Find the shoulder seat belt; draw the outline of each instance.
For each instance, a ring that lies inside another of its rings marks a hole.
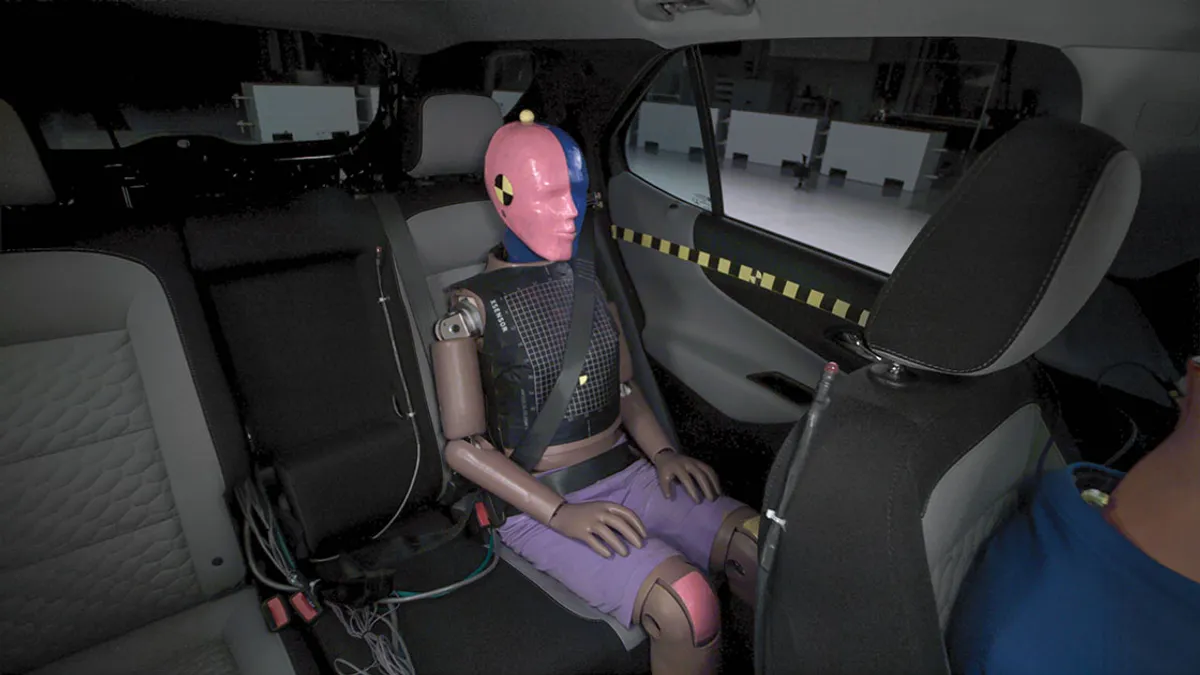
[[[596,287],[595,269],[592,255],[594,243],[592,228],[592,216],[585,218],[578,236],[578,248],[571,264],[573,275],[573,300],[571,318],[562,361],[562,368],[553,388],[547,396],[533,423],[514,449],[511,459],[527,471],[532,471],[540,460],[563,419],[569,402],[575,391],[591,343]]]

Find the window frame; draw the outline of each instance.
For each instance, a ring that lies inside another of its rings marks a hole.
[[[709,97],[706,88],[699,43],[664,52],[656,62],[638,80],[637,87],[628,97],[617,117],[620,121],[615,127],[611,139],[623,168],[654,187],[690,204],[695,208],[720,218],[724,218],[724,208],[720,182],[720,168],[716,152],[715,131],[707,114]],[[627,140],[630,129],[651,88],[664,69],[680,53],[684,56],[687,79],[694,92],[693,101],[701,136],[701,143],[705,164],[709,204],[707,208],[694,203],[684,197],[672,193],[633,170],[629,161]]]
[[[694,94],[693,97],[701,133],[702,146],[709,186],[710,211],[716,218],[724,218],[723,192],[721,188],[720,165],[717,155],[715,130],[708,112],[710,107],[706,76],[699,45],[691,45],[685,49],[685,59]]]

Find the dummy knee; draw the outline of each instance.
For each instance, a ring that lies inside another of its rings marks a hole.
[[[643,585],[637,618],[652,640],[694,647],[703,647],[714,642],[720,633],[720,612],[718,599],[704,574],[681,558],[671,558],[656,567]]]
[[[758,538],[760,515],[753,509],[743,506],[729,513],[722,523],[714,543],[710,558],[710,570],[723,572],[730,583],[730,589],[737,598],[749,604],[754,604],[758,559]]]

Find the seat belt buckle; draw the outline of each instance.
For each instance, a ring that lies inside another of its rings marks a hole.
[[[298,591],[289,596],[289,603],[297,615],[307,624],[311,624],[322,614],[322,608],[319,602],[315,598],[305,591]]]
[[[479,503],[483,506],[484,514],[488,522],[487,526],[497,530],[503,526],[507,519],[507,512],[508,504],[490,493],[484,492]],[[477,507],[476,513],[478,518],[479,511]]]
[[[491,521],[488,510],[483,501],[477,501],[474,507],[476,520],[480,527],[485,530],[490,527]]]
[[[273,595],[261,603],[261,608],[263,616],[268,628],[272,632],[277,632],[289,625],[291,621],[291,617],[286,605],[282,597],[278,595]]]

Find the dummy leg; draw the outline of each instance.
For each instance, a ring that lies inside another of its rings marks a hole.
[[[737,598],[751,606],[755,604],[758,545],[758,535],[760,516],[758,512],[748,506],[741,506],[728,514],[724,519],[714,541],[709,560],[709,569],[714,572],[723,572],[727,577],[731,591]]]
[[[718,600],[703,573],[680,557],[670,557],[654,568],[643,583],[635,603],[633,617],[646,631],[651,639],[651,668],[653,675],[711,675],[716,673],[719,653],[720,615]]]

